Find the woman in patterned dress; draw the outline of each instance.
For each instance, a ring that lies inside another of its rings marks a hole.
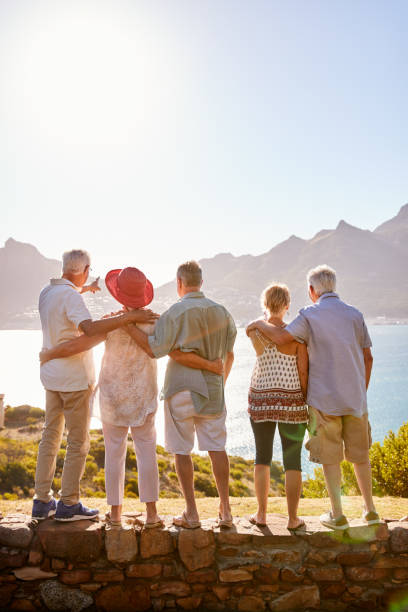
[[[268,495],[270,486],[270,466],[272,458],[274,435],[277,423],[282,445],[286,494],[288,510],[288,529],[292,531],[304,527],[304,523],[297,515],[302,483],[301,476],[301,451],[308,418],[306,400],[308,376],[308,357],[306,345],[294,341],[278,348],[255,329],[249,334],[257,356],[251,380],[248,398],[248,411],[255,440],[256,454],[254,471],[255,487],[258,503],[258,510],[249,520],[254,524],[265,527]],[[272,284],[265,289],[260,299],[268,322],[278,327],[285,327],[283,319],[287,312],[290,304],[290,296],[288,288],[281,284]]]

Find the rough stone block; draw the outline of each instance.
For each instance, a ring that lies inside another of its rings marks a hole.
[[[98,609],[107,612],[143,612],[149,609],[151,605],[149,589],[145,585],[137,584],[131,584],[128,583],[119,585],[110,585],[100,590],[96,594],[95,601]]]
[[[146,563],[144,564],[137,564],[131,565],[127,568],[126,573],[127,577],[134,578],[151,578],[156,577],[161,575],[162,571],[162,565],[158,563]]]
[[[81,569],[75,569],[70,571],[68,570],[63,570],[60,574],[59,578],[62,583],[68,585],[75,585],[83,583],[89,582],[91,578],[91,573],[89,570]]]
[[[137,557],[138,551],[137,537],[134,528],[127,526],[122,529],[105,529],[105,546],[108,560],[113,563],[124,564],[132,562]]]
[[[51,566],[54,571],[58,571],[62,569],[65,569],[66,565],[66,563],[64,560],[60,559],[52,559],[51,562]]]
[[[43,579],[48,579],[53,578],[57,576],[57,574],[52,572],[46,572],[42,570],[38,567],[30,566],[26,566],[15,570],[13,572],[17,579],[25,581],[31,581]]]
[[[93,575],[93,581],[101,583],[108,582],[122,582],[124,579],[124,574],[122,570],[115,568],[107,568],[105,569],[94,570]]]
[[[39,565],[42,563],[43,559],[43,555],[42,551],[32,550],[29,551],[28,560],[28,564],[34,566]]]
[[[85,593],[78,589],[72,589],[65,586],[56,581],[49,580],[44,582],[40,586],[40,590],[41,596],[46,607],[54,612],[69,610],[72,612],[80,612],[93,604],[93,599],[89,594]]]
[[[285,567],[281,571],[280,577],[282,581],[287,582],[294,583],[298,583],[303,582],[304,578],[304,573],[302,572],[298,572],[294,569]]]
[[[0,570],[9,567],[22,567],[26,563],[28,555],[27,551],[19,549],[9,549],[5,547],[0,547]]]
[[[27,517],[26,515],[14,514],[15,515],[10,515],[0,521],[0,544],[14,548],[28,548],[33,538],[34,533],[33,532],[29,525],[31,521],[31,517]]]
[[[16,599],[9,605],[8,610],[12,610],[22,612],[36,612],[36,608],[33,603],[33,602],[28,599]]]
[[[370,542],[388,540],[389,534],[387,524],[383,523],[371,526],[363,525],[351,525],[344,535],[344,540],[351,543],[356,543],[360,544],[364,542]]]
[[[230,594],[230,586],[216,585],[212,587],[212,589],[215,594],[220,601],[224,601],[228,599]]]
[[[201,529],[181,529],[179,534],[178,543],[178,548],[180,557],[186,567],[191,571],[211,566],[214,562],[215,558],[215,546],[214,533],[209,530],[205,530]]]
[[[359,565],[364,565],[368,563],[373,559],[375,552],[370,550],[358,551],[360,550],[351,550],[346,552],[343,552],[337,555],[337,562],[343,565],[350,565],[354,566]]]
[[[48,557],[52,557],[68,559],[76,563],[81,562],[89,562],[97,559],[101,555],[103,543],[102,534],[102,528],[98,523],[87,520],[65,523],[59,523],[56,521],[45,521],[38,527],[38,534],[43,548]]]
[[[278,567],[264,566],[257,571],[256,570],[255,576],[257,580],[263,583],[269,584],[273,584],[277,582],[279,578],[280,570]]]
[[[168,595],[173,595],[177,597],[185,597],[191,595],[191,587],[184,582],[180,581],[168,581],[166,582],[161,582],[158,586],[158,588],[155,593],[155,596],[167,594]]]
[[[408,556],[396,555],[395,556],[389,555],[385,555],[383,556],[378,556],[374,561],[372,565],[378,568],[408,568]]]
[[[265,610],[265,603],[262,598],[251,595],[243,595],[239,600],[238,604],[238,608],[239,612],[258,612],[258,610]]]
[[[310,568],[307,571],[308,574],[313,581],[320,582],[337,582],[343,580],[344,576],[343,570],[340,565],[332,565],[334,566],[329,566]]]
[[[269,555],[271,563],[282,566],[283,565],[301,564],[301,555],[300,551],[296,550],[273,550]]]
[[[397,580],[406,581],[408,580],[408,568],[404,567],[405,568],[396,568],[393,572],[393,578]]]
[[[188,610],[197,609],[200,605],[202,600],[202,596],[192,596],[190,597],[180,598],[176,600],[177,605],[183,609]]]
[[[330,598],[328,599],[334,598],[338,598],[345,592],[346,586],[344,582],[340,582],[327,585],[320,585],[320,594],[323,599]]]
[[[6,608],[6,607],[9,603],[10,602],[14,592],[16,591],[17,587],[17,585],[13,584],[5,584],[1,586],[0,587],[0,608]]]
[[[389,523],[390,541],[391,551],[395,553],[403,553],[408,552],[408,522],[404,523]]]
[[[190,584],[195,583],[207,583],[216,582],[217,578],[216,572],[211,569],[201,569],[187,574],[186,578],[186,582]]]
[[[252,573],[244,569],[238,568],[240,569],[227,569],[219,571],[219,578],[221,582],[238,582],[250,580],[252,579]]]
[[[371,567],[359,566],[354,567],[346,567],[345,569],[347,577],[352,580],[358,582],[372,581],[381,580],[387,577],[388,573],[388,569],[375,568]]]
[[[270,602],[270,609],[274,612],[282,612],[296,610],[304,610],[308,608],[318,608],[320,604],[320,598],[318,586],[312,585],[314,586],[302,586],[287,593]]]
[[[335,561],[338,554],[337,550],[327,550],[320,549],[316,550],[311,550],[307,555],[304,562],[305,565],[321,565],[326,563],[330,563]]]
[[[168,529],[143,529],[141,533],[140,550],[142,558],[149,558],[153,556],[163,556],[172,553],[174,549],[173,537]]]

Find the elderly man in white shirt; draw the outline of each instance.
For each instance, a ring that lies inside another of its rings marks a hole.
[[[63,359],[53,359],[41,365],[41,381],[46,391],[45,425],[38,453],[32,517],[41,520],[55,514],[55,520],[70,521],[97,518],[98,510],[86,508],[79,500],[79,485],[84,469],[89,446],[90,397],[95,380],[92,351],[88,350]],[[90,257],[86,251],[74,250],[63,254],[63,273],[60,279],[51,279],[50,284],[42,290],[39,300],[39,310],[43,333],[43,348],[47,349],[83,334],[92,337],[94,345],[100,342],[106,333],[130,323],[152,323],[158,317],[149,310],[137,310],[94,322],[80,294],[88,278],[90,267]],[[51,487],[55,472],[57,455],[60,445],[65,425],[67,429],[67,447],[61,482],[60,500],[56,503]]]

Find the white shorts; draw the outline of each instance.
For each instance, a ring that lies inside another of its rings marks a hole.
[[[190,391],[182,391],[165,400],[164,405],[165,427],[165,447],[167,451],[173,454],[177,454],[186,455],[190,454],[194,446],[194,434],[196,431],[199,450],[204,451],[221,451],[225,450],[226,440],[226,411],[225,406],[222,414],[212,415],[201,415],[196,413]]]

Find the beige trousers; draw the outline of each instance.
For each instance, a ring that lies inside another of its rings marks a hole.
[[[78,503],[80,494],[79,482],[83,474],[90,443],[89,436],[90,406],[91,388],[82,391],[66,392],[46,391],[45,425],[39,446],[35,482],[35,498],[45,502],[49,502],[54,492],[51,488],[55,473],[57,455],[60,447],[65,424],[67,429],[67,446],[62,475],[60,496],[64,504],[71,505]]]

